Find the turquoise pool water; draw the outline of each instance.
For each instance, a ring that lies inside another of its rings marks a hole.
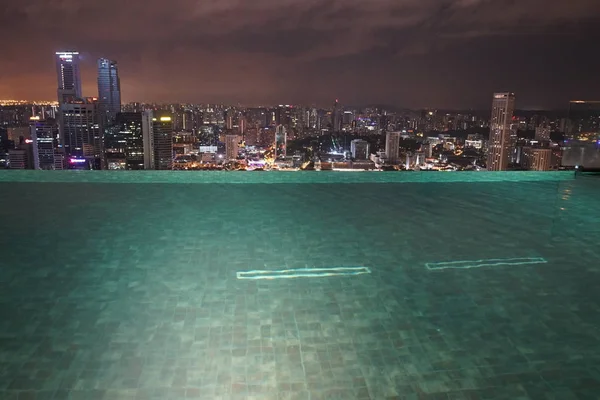
[[[0,399],[187,399],[597,399],[600,392],[600,255],[600,178],[592,176],[573,177],[572,173],[423,173],[291,173],[53,173],[8,171],[0,175],[0,207],[3,227],[0,266]],[[278,272],[275,279],[238,279],[240,271],[278,271],[303,270],[308,276],[286,278],[295,272]],[[344,273],[321,277],[313,268]]]

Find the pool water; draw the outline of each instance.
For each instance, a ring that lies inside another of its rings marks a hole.
[[[0,209],[2,225],[0,264],[0,399],[10,399],[478,399],[597,399],[600,391],[600,178],[593,175],[566,179],[463,182],[373,182],[361,177],[360,183],[186,183],[20,182],[6,178],[0,185]],[[265,279],[238,279],[240,271],[312,269],[360,266],[369,273]],[[544,263],[486,263],[489,259],[542,259]],[[472,268],[445,268],[450,261]]]

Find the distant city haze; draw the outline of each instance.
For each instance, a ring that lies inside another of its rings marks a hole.
[[[441,1],[405,0],[357,1],[291,0],[246,2],[230,0],[207,2],[191,0],[146,1],[141,8],[138,3],[112,0],[89,2],[70,0],[55,2],[29,0],[9,3],[0,9],[0,31],[7,40],[2,44],[5,56],[0,59],[0,99],[52,100],[56,98],[56,76],[52,54],[65,49],[79,51],[83,96],[97,95],[96,77],[97,59],[103,57],[118,62],[121,81],[122,101],[218,103],[254,105],[265,104],[300,104],[329,106],[333,97],[348,105],[382,104],[410,108],[489,109],[489,93],[508,91],[515,92],[521,109],[566,109],[570,100],[597,100],[600,96],[600,80],[596,78],[600,54],[595,50],[600,39],[600,2],[596,0],[578,0],[574,2],[532,0],[512,1],[455,0]]]

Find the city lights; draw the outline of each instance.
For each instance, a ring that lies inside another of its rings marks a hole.
[[[532,116],[525,116],[516,111],[516,95],[511,92],[491,93],[491,109],[483,112],[465,111],[442,111],[432,108],[417,110],[390,110],[380,107],[349,107],[337,98],[326,107],[280,104],[269,106],[249,107],[220,104],[197,104],[121,103],[119,67],[116,61],[105,58],[97,59],[98,96],[82,96],[79,51],[56,51],[58,102],[31,102],[8,100],[0,101],[0,125],[10,123],[9,146],[3,153],[21,158],[19,144],[28,144],[30,129],[39,130],[38,153],[31,160],[36,160],[44,153],[44,164],[32,163],[27,168],[68,169],[71,163],[92,169],[120,169],[260,171],[441,171],[486,171],[529,170],[546,171],[573,167],[571,157],[563,157],[563,149],[574,154],[576,147],[571,140],[596,146],[600,141],[600,102],[577,100],[570,102],[568,124],[562,115],[539,112]]]

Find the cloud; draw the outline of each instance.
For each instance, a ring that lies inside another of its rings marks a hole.
[[[585,36],[591,28],[584,23],[600,16],[600,2],[596,0],[580,0],[573,2],[542,0],[255,0],[171,0],[167,2],[157,0],[135,1],[114,0],[92,1],[70,0],[10,0],[0,11],[0,33],[17,39],[4,42],[5,52],[14,56],[0,59],[0,78],[10,77],[12,84],[3,83],[3,91],[13,93],[36,93],[34,89],[19,89],[28,80],[38,82],[41,75],[47,76],[49,83],[44,90],[45,96],[55,96],[47,89],[54,84],[52,53],[58,49],[75,48],[86,54],[86,85],[93,89],[93,58],[101,56],[118,59],[124,77],[131,79],[125,97],[160,97],[175,92],[168,97],[211,98],[232,96],[242,98],[284,96],[292,90],[298,91],[298,97],[310,97],[301,92],[304,87],[318,87],[314,81],[337,82],[342,70],[346,80],[362,79],[364,73],[409,57],[438,60],[469,41],[486,40],[493,47],[497,36],[544,35],[549,32]],[[377,76],[378,80],[395,80],[394,76]]]

